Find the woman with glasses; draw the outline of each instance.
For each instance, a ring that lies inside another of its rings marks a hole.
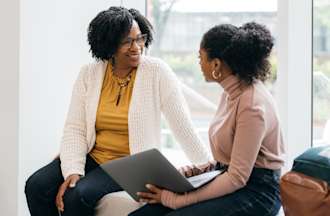
[[[181,215],[198,216],[202,215],[213,216],[275,216],[281,207],[279,188],[280,169],[283,165],[284,148],[277,110],[274,99],[263,83],[270,74],[270,64],[268,59],[273,46],[273,39],[269,31],[265,26],[251,22],[239,27],[228,24],[217,25],[206,32],[202,39],[199,52],[201,69],[207,82],[214,82],[220,85],[224,91],[221,97],[217,112],[209,128],[209,135],[210,145],[217,168],[224,172],[206,185],[194,191],[183,194],[177,194],[170,191],[160,189],[152,185],[147,185],[151,193],[140,193],[141,200],[149,204],[130,214],[130,216],[149,216],[158,215],[177,216]]]
[[[121,7],[112,7],[107,10],[100,12],[91,22],[88,29],[88,40],[91,52],[96,62],[83,66],[74,87],[70,107],[64,129],[60,153],[60,157],[36,172],[27,180],[25,190],[29,209],[32,216],[48,216],[60,214],[64,216],[75,216],[94,215],[94,208],[99,200],[106,194],[122,190],[120,186],[98,166],[102,163],[160,146],[161,112],[165,116],[173,132],[190,160],[197,163],[206,162],[209,158],[207,151],[193,127],[177,78],[168,66],[160,60],[152,57],[142,56],[143,52],[152,42],[152,27],[148,20],[135,9],[128,9]]]

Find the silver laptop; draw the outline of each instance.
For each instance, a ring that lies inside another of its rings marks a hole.
[[[138,192],[148,191],[145,186],[147,184],[152,184],[157,186],[174,192],[181,193],[191,191],[205,184],[213,179],[222,172],[218,170],[205,173],[194,177],[186,178],[178,172],[178,170],[156,149],[152,149],[147,151],[146,151],[102,164],[101,166],[124,190],[130,194],[132,198],[138,201],[139,197],[135,194]]]

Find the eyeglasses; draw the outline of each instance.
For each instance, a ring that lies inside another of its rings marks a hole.
[[[141,34],[143,35],[139,35],[137,38],[133,39],[135,38],[129,38],[129,37],[123,41],[121,43],[121,47],[126,49],[130,49],[133,43],[136,42],[139,47],[143,47],[145,45],[147,38],[147,34]]]

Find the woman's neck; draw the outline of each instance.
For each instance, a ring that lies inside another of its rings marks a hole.
[[[215,81],[220,84],[221,82],[231,75],[232,75],[232,71],[227,69],[226,67],[222,72],[222,73],[221,77],[217,80]]]
[[[129,73],[133,70],[133,67],[126,66],[114,65],[113,66],[112,70],[114,75],[120,78],[122,78],[127,77]]]

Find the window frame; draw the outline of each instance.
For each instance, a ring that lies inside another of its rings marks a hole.
[[[312,26],[313,4],[312,0],[301,1],[299,0],[278,0],[278,39],[277,43],[278,49],[278,74],[277,99],[287,153],[287,168],[290,168],[294,158],[301,153],[312,146],[312,134],[313,130],[312,117],[312,81],[313,83],[312,74],[313,70],[312,57],[312,43],[313,35]]]

